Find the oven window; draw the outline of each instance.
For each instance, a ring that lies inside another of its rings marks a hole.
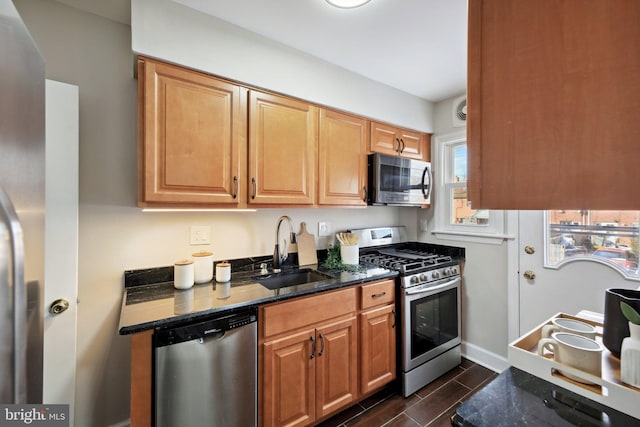
[[[414,359],[431,350],[457,337],[458,335],[458,323],[457,288],[455,288],[410,302],[411,324],[411,359]]]

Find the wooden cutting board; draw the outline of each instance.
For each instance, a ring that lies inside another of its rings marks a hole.
[[[298,256],[298,265],[304,265],[317,264],[317,255],[315,241],[315,236],[309,233],[306,228],[306,223],[302,221],[300,231],[297,236]]]

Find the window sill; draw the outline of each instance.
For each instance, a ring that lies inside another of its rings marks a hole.
[[[480,233],[466,232],[451,230],[437,229],[430,232],[439,239],[446,240],[461,241],[477,243],[492,244],[498,245],[503,243],[503,241],[513,239],[516,237],[505,234],[492,234]]]

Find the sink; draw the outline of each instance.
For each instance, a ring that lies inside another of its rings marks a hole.
[[[303,269],[290,272],[283,272],[260,276],[253,279],[268,289],[274,290],[286,287],[300,285],[329,280],[334,278],[333,276],[309,269]]]

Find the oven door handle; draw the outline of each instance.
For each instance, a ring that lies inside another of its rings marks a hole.
[[[426,289],[412,290],[410,289],[405,292],[406,295],[413,295],[425,293],[429,293],[449,287],[455,284],[461,279],[457,278],[456,278],[452,280],[436,286],[427,288]]]

